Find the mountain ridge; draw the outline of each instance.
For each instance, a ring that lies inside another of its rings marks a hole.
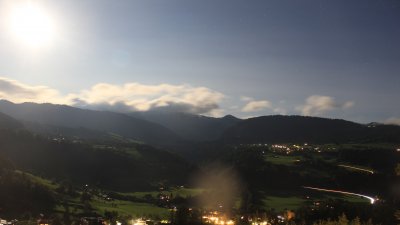
[[[202,115],[198,115],[180,112],[147,111],[148,112],[136,112],[128,113],[128,115],[137,118],[141,118],[149,121],[155,123],[157,123],[173,131],[182,137],[190,141],[194,141],[198,142],[205,141],[210,141],[218,139],[226,129],[230,127],[240,121],[242,120],[231,115],[227,115],[220,118],[210,117]]]
[[[163,145],[174,144],[183,140],[172,131],[158,124],[136,118],[131,117],[127,115],[119,113],[106,111],[98,111],[78,108],[65,105],[56,105],[48,103],[41,104],[33,103],[27,103],[15,104],[11,102],[2,100],[0,103],[0,112],[1,112],[21,121],[27,121],[47,125],[74,128],[86,128],[88,129],[115,133],[138,141],[156,145]]]
[[[256,117],[244,120],[225,131],[221,140],[225,142],[243,143],[256,142],[319,142],[323,143],[332,142],[339,142],[339,143],[355,141],[377,141],[400,142],[400,126],[387,125],[371,126],[341,119],[333,119],[317,117],[297,116],[290,116],[274,115],[272,116],[266,116]]]

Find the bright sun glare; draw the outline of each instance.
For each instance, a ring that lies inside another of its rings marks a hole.
[[[39,47],[48,44],[52,39],[54,35],[54,25],[52,19],[47,15],[45,11],[31,3],[26,3],[28,4],[19,5],[14,8],[11,13],[10,24],[10,28],[12,32],[16,37],[18,39],[28,46]]]

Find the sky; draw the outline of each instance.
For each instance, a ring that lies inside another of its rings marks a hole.
[[[130,0],[122,1],[86,0],[82,1],[64,0],[52,1],[0,0],[0,98],[16,102],[47,102],[87,108],[122,112],[156,110],[178,111],[219,117],[228,114],[244,118],[274,114],[315,116],[344,119],[364,123],[371,122],[400,123],[400,1],[396,0],[265,0],[261,1],[231,0]]]

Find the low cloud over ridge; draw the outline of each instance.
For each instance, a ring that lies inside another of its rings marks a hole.
[[[44,86],[34,86],[25,84],[18,81],[0,77],[0,99],[5,99],[17,103],[27,102],[63,104],[93,109],[106,110],[122,112],[141,111],[155,110],[176,111],[197,114],[208,114],[212,115],[221,111],[218,106],[224,97],[222,93],[210,89],[205,87],[193,87],[189,85],[174,85],[168,84],[150,85],[146,85],[138,83],[128,83],[121,85],[117,85],[105,83],[100,83],[93,86],[89,89],[80,91],[79,93],[71,93],[63,96],[55,89]]]
[[[352,107],[355,103],[351,101],[341,102],[336,101],[333,97],[327,96],[316,95],[312,95],[307,98],[305,104],[296,108],[296,109],[302,113],[302,115],[309,116],[317,116],[333,110],[342,109],[346,109]]]
[[[392,117],[388,119],[383,123],[393,125],[399,125],[400,127],[400,118],[394,117]]]
[[[14,80],[3,77],[0,77],[0,99],[8,100],[16,103],[28,102],[62,104],[74,106],[82,108],[120,112],[124,113],[136,111],[158,111],[181,112],[217,116],[221,116],[225,113],[224,109],[220,107],[223,100],[227,98],[224,94],[206,87],[195,87],[187,84],[179,85],[165,84],[149,85],[138,83],[126,83],[121,85],[105,83],[98,83],[89,88],[75,93],[71,93],[63,95],[56,89],[40,85],[30,85]],[[303,105],[294,108],[303,115],[312,116],[318,116],[331,111],[348,109],[355,104],[351,101],[340,102],[329,96],[313,95],[308,97]],[[274,106],[269,100],[256,100],[250,97],[241,96],[240,100],[245,103],[242,107],[236,107],[237,112],[248,113],[259,112],[266,109],[270,109],[273,113],[287,114],[286,108],[280,105]],[[398,118],[393,118],[385,122],[400,125]]]
[[[58,91],[54,89],[44,86],[33,86],[24,84],[18,81],[2,77],[0,77],[0,99],[5,99],[17,103],[27,102],[44,103],[48,102],[53,103],[65,103],[65,98],[61,97]]]
[[[271,106],[270,102],[265,100],[258,101],[254,101],[254,100],[249,102],[242,108],[242,112],[254,112],[262,110],[268,108],[272,107]]]
[[[162,110],[169,111],[175,111],[199,114],[210,114],[219,109],[219,104],[225,96],[221,93],[205,87],[193,87],[189,85],[172,85],[168,84],[150,85],[146,85],[138,83],[130,83],[119,85],[100,83],[88,90],[84,90],[77,94],[72,94],[67,97],[72,100],[72,104],[76,106],[100,109],[104,109],[123,112],[136,111]]]

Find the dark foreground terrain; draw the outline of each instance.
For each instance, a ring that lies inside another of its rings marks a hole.
[[[34,224],[40,218],[55,224],[82,224],[97,217],[110,223],[136,224],[148,219],[147,223],[196,224],[210,223],[215,224],[272,224],[289,223],[310,224],[331,219],[332,224],[396,224],[399,215],[400,127],[376,124],[365,125],[342,120],[294,116],[270,116],[242,120],[229,116],[221,118],[212,118],[187,114],[123,114],[102,112],[48,104],[15,104],[3,101],[0,105],[0,188],[0,218],[10,221],[17,218],[17,224]]]

